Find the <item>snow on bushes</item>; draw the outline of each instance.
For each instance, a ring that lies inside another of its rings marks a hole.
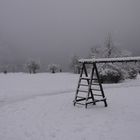
[[[116,67],[115,65],[111,64],[106,64],[102,66],[99,68],[99,73],[101,82],[104,83],[117,83],[123,79],[123,76],[121,70]]]
[[[138,66],[134,63],[124,63],[123,65],[119,66],[121,69],[121,71],[123,75],[124,79],[135,79],[137,77],[138,71]]]
[[[135,79],[139,70],[138,69],[138,65],[137,65],[133,62],[131,63],[116,63],[110,64],[112,63],[102,64],[98,64],[99,72],[101,79],[102,82],[112,83],[116,83],[122,80],[128,79]],[[126,57],[130,57],[131,55],[131,53],[127,51],[122,49],[118,49],[114,44],[112,40],[112,38],[110,34],[109,35],[106,40],[105,43],[104,47],[96,46],[92,48],[91,47],[90,54],[90,58],[111,58]]]
[[[52,73],[56,73],[60,68],[61,67],[57,64],[49,64],[48,66],[48,70],[52,71],[50,72]]]
[[[117,83],[121,81],[121,80],[130,79],[135,79],[137,77],[138,71],[137,65],[136,65],[133,63],[116,63],[112,64],[108,63],[109,64],[103,64],[105,65],[101,64],[99,66],[99,73],[101,80],[102,83]]]

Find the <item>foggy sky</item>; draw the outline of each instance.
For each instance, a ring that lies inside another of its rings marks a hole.
[[[71,57],[76,54],[82,57],[87,57],[88,54],[91,47],[98,44],[103,44],[106,36],[109,32],[112,34],[113,41],[119,46],[117,47],[125,48],[131,51],[136,55],[140,55],[140,0],[0,0],[0,41],[5,43],[8,47],[5,47],[6,45],[1,45],[2,49],[0,47],[0,53],[4,57],[6,54],[7,59],[13,57],[14,57],[13,62],[21,59],[26,60],[26,59],[35,58],[45,63],[55,63],[64,64],[69,63]]]

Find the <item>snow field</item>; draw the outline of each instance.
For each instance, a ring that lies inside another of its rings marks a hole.
[[[140,79],[129,81],[119,84],[115,85],[115,84],[104,85],[105,89],[105,93],[109,105],[106,109],[103,103],[99,103],[95,106],[89,105],[87,109],[84,108],[84,106],[73,106],[72,102],[74,98],[75,90],[77,85],[78,75],[69,74],[67,73],[51,75],[53,74],[43,74],[29,75],[20,73],[22,74],[18,74],[0,75],[0,98],[2,98],[0,102],[0,140],[94,140],[136,140],[140,140],[140,132],[139,134],[140,126],[140,113],[139,109],[140,105],[140,93],[139,95],[140,87]]]
[[[50,95],[55,94],[63,94],[66,92],[68,92],[75,91],[78,78],[78,75],[74,75],[69,73],[59,73],[55,74],[47,73],[31,74],[21,73],[16,74],[10,73],[8,74],[0,74],[0,104],[5,104],[11,102],[19,101],[22,100],[26,100],[30,98],[32,98],[36,96]]]

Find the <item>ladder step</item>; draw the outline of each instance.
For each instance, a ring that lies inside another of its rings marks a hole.
[[[76,102],[76,104],[83,105],[85,105],[85,103],[82,103]]]
[[[99,86],[99,83],[94,83],[90,84],[93,85]]]
[[[87,104],[96,103],[96,102],[105,101],[107,99],[105,98],[101,99],[98,99],[100,100],[96,99],[95,98],[94,103],[93,101],[85,103]]]
[[[86,84],[85,84],[78,84],[81,86],[90,86]],[[92,83],[91,85],[94,85],[99,86],[99,84],[97,83]]]
[[[90,104],[93,103],[92,104],[96,102],[90,101],[92,102],[87,102],[86,104]]]
[[[88,77],[82,77],[79,79],[84,80],[90,80],[90,78]]]
[[[96,91],[102,91],[99,89],[92,89],[94,88],[90,89]]]
[[[84,92],[88,93],[88,91],[84,90],[77,90],[80,92]],[[102,91],[99,89],[92,89],[94,88],[90,89],[96,91]]]
[[[98,79],[94,78],[91,80],[97,80],[98,82]]]
[[[95,102],[105,101],[106,99],[107,98],[104,98],[100,99],[95,99],[94,103]]]
[[[92,83],[91,85],[99,86],[99,83]],[[78,84],[81,86],[85,86],[86,87],[90,85],[85,84]]]
[[[85,103],[79,103],[81,102],[77,102],[82,100],[79,99],[79,101],[78,99],[76,103],[75,101],[75,104],[84,105],[93,104],[97,102],[104,101],[107,99],[105,98],[104,98],[100,100],[95,99],[93,103],[93,101]]]
[[[83,101],[87,99],[85,97],[79,97],[80,99],[77,99],[72,102],[75,102],[76,103],[80,101]],[[93,98],[92,97],[88,97],[88,100]],[[78,96],[77,96],[78,97]]]
[[[82,84],[78,84],[81,86],[88,86],[90,85]]]
[[[85,97],[78,96],[76,97],[83,99],[87,99]]]
[[[73,101],[76,103],[80,101],[83,101],[87,99],[83,98],[80,98],[82,99],[76,99],[76,101]]]
[[[90,78],[88,77],[82,77],[79,79],[84,80],[90,80]],[[99,79],[93,78],[91,79],[93,80],[97,80]]]
[[[82,90],[77,90],[80,92],[84,92],[88,93],[88,91]]]
[[[87,100],[84,98],[80,98],[82,99],[77,99],[73,102],[78,103],[76,102]]]
[[[97,94],[93,94],[93,96],[103,96],[98,94]]]

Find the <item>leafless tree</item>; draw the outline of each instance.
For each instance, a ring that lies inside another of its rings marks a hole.
[[[39,71],[40,67],[39,63],[35,62],[37,61],[32,60],[28,62],[25,64],[25,66],[28,70],[30,74],[33,73],[35,74],[38,69]]]
[[[78,73],[79,75],[81,66],[78,61],[79,58],[75,55],[74,57],[73,55],[71,62],[70,67],[73,69],[74,73]]]
[[[59,70],[59,65],[55,64],[50,64],[49,63],[48,68],[51,72],[52,73],[56,73],[57,70]]]

